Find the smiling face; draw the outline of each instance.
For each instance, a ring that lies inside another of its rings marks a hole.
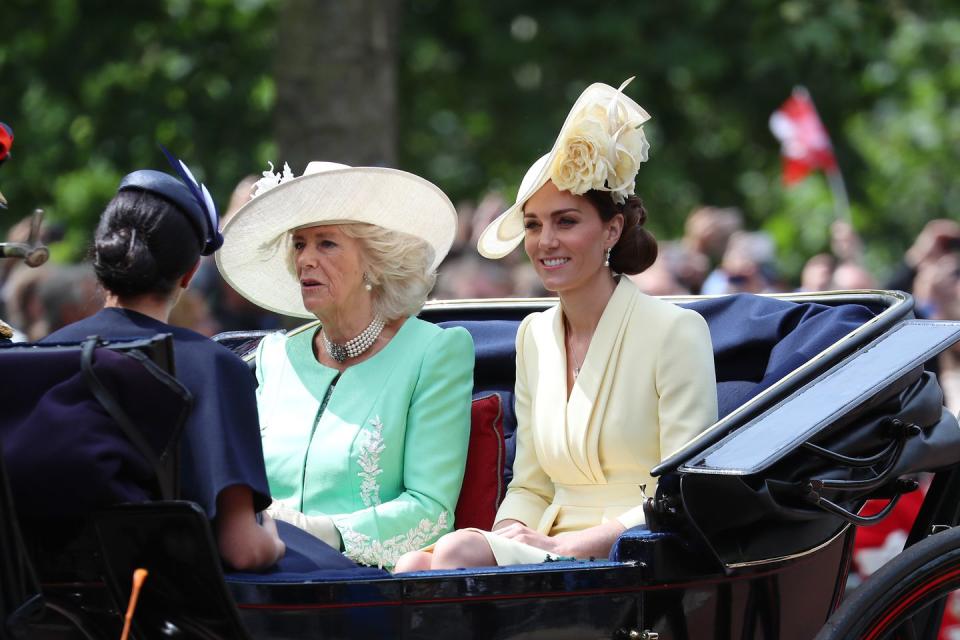
[[[603,278],[609,278],[610,270],[603,266],[606,249],[615,245],[622,229],[623,217],[618,213],[608,223],[602,220],[595,206],[585,197],[560,190],[549,180],[524,204],[524,247],[546,289],[560,294],[591,286]]]
[[[295,230],[292,237],[293,259],[305,308],[319,317],[326,315],[349,313],[351,309],[370,309],[371,295],[364,287],[363,276],[363,255],[360,242],[348,236],[336,225],[324,225]]]

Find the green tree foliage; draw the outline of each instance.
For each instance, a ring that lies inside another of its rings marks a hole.
[[[775,236],[786,271],[795,275],[806,257],[825,248],[834,208],[824,180],[816,175],[789,191],[780,182],[779,148],[768,128],[769,116],[799,83],[807,86],[833,139],[850,194],[854,221],[865,237],[873,266],[890,264],[929,217],[957,215],[960,58],[960,12],[948,0],[739,0],[612,1],[404,0],[398,68],[399,166],[422,174],[441,185],[455,200],[478,199],[491,188],[512,197],[526,167],[550,147],[570,104],[590,81],[618,82],[636,75],[627,92],[653,114],[647,130],[653,149],[637,183],[650,211],[650,226],[662,237],[677,237],[688,212],[699,203],[742,206],[750,227],[767,229]],[[154,143],[161,142],[198,167],[221,203],[241,176],[277,158],[273,132],[275,90],[277,3],[266,0],[5,0],[3,7],[4,36],[0,43],[0,117],[16,128],[15,157],[0,170],[0,186],[14,207],[0,216],[1,229],[39,204],[70,229],[66,254],[81,254],[100,209],[122,173],[135,166],[164,166]],[[316,37],[332,37],[321,24]]]
[[[941,22],[954,12],[946,1],[921,3],[795,0],[632,2],[526,2],[489,1],[481,4],[465,0],[411,0],[404,31],[404,64],[401,78],[402,132],[401,151],[405,165],[439,182],[456,198],[474,198],[490,185],[512,196],[527,166],[549,149],[572,101],[590,81],[615,84],[632,75],[637,77],[627,91],[654,116],[646,129],[652,144],[651,158],[638,177],[638,191],[647,201],[652,229],[662,237],[677,237],[687,213],[698,204],[742,206],[751,227],[768,229],[777,241],[786,272],[796,274],[806,257],[827,247],[834,207],[824,179],[816,175],[789,191],[781,185],[779,148],[768,127],[768,118],[798,83],[807,86],[831,135],[854,202],[854,219],[874,253],[874,262],[889,261],[908,244],[910,236],[929,216],[957,214],[950,177],[958,174],[956,84],[960,75],[955,21]]]
[[[878,239],[874,257],[879,262],[891,260],[890,251],[901,246],[903,239],[914,237],[927,219],[939,217],[957,218],[960,211],[960,49],[960,19],[956,17],[936,21],[924,20],[914,14],[905,14],[884,46],[882,54],[868,64],[860,76],[860,88],[871,103],[869,107],[847,118],[845,132],[868,169],[860,174],[861,204],[857,211],[860,225],[865,232]]]
[[[271,118],[275,95],[272,72],[276,11],[268,0],[148,0],[133,2],[102,0],[5,0],[3,7],[4,36],[0,42],[0,119],[12,125],[16,135],[12,159],[0,169],[0,184],[12,207],[0,217],[0,228],[8,226],[37,206],[45,207],[51,219],[66,225],[67,239],[56,248],[62,258],[76,258],[83,253],[100,212],[123,174],[135,167],[167,167],[156,143],[162,143],[199,170],[198,179],[205,180],[223,203],[238,179],[273,156]]]

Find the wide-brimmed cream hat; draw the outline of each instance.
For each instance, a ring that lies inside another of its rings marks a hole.
[[[646,111],[621,91],[634,79],[630,78],[617,88],[601,83],[595,83],[586,88],[571,109],[550,152],[539,159],[528,169],[521,183],[515,203],[485,228],[478,241],[478,252],[487,258],[498,259],[510,253],[522,240],[524,234],[522,209],[527,200],[549,180],[553,180],[558,188],[580,195],[591,189],[608,190],[616,202],[622,203],[626,197],[634,192],[635,179],[640,163],[646,161],[649,147],[641,127],[650,117]]]
[[[216,255],[216,263],[226,282],[247,299],[264,308],[282,314],[306,318],[316,317],[303,306],[300,284],[289,269],[290,231],[313,226],[334,224],[367,223],[420,238],[432,247],[434,256],[430,270],[435,270],[451,247],[457,227],[456,211],[448,197],[434,184],[416,175],[396,169],[376,167],[355,167],[329,162],[310,162],[302,176],[295,178],[286,164],[282,174],[266,170],[254,189],[254,197],[231,217],[223,229],[224,245]]]

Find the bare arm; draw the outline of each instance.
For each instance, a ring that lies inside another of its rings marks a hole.
[[[234,485],[223,490],[217,497],[217,515],[215,523],[219,552],[224,561],[233,568],[240,571],[256,571],[265,569],[275,564],[284,555],[285,546],[277,533],[276,525],[268,514],[263,514],[263,525],[258,524],[253,508],[253,499],[251,489],[244,485]]]
[[[556,538],[560,549],[560,555],[571,556],[578,558],[606,558],[609,554],[612,547],[625,528],[618,520],[614,519],[605,523],[574,533],[559,534]]]
[[[523,522],[515,519],[505,519],[495,523],[490,531],[497,531],[505,528],[512,525],[517,524],[523,526],[525,526]]]

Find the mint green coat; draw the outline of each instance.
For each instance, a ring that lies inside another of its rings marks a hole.
[[[365,565],[392,566],[401,554],[428,545],[453,528],[454,512],[463,478],[469,435],[474,354],[471,336],[462,328],[443,329],[416,318],[409,318],[380,352],[343,372],[323,409],[323,401],[337,372],[320,364],[313,355],[312,342],[317,330],[312,328],[294,335],[272,334],[264,338],[257,351],[258,404],[264,454],[271,493],[284,506],[312,515],[330,515],[340,533],[346,556]]]

